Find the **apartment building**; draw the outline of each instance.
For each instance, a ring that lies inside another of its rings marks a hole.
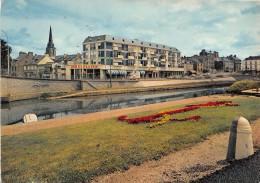
[[[253,75],[260,75],[260,56],[251,56],[247,58],[242,62],[242,66],[241,68],[243,73]]]
[[[83,79],[97,79],[118,78],[132,78],[130,77],[139,78],[166,78],[175,75],[184,75],[184,70],[182,66],[180,66],[180,51],[173,47],[171,47],[161,44],[141,41],[134,39],[128,39],[110,36],[111,35],[100,35],[102,36],[87,37],[83,43],[83,61],[81,65],[71,65],[66,69],[71,71],[67,74],[76,79],[82,78]]]

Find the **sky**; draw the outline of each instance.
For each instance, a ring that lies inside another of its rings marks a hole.
[[[88,36],[107,35],[152,42],[167,45],[176,48],[181,51],[181,56],[191,56],[197,54],[203,49],[219,52],[219,56],[227,56],[231,54],[235,55],[242,60],[249,56],[260,55],[260,1],[254,1],[242,0],[238,1],[232,0],[228,1],[220,0],[74,0],[2,0],[1,11],[1,29],[7,33],[9,45],[12,47],[12,58],[17,58],[20,51],[27,52],[32,51],[34,54],[43,55],[47,45],[50,26],[52,27],[52,32],[54,44],[56,48],[57,55],[82,53],[82,43]],[[5,35],[1,32],[1,38],[6,40]]]

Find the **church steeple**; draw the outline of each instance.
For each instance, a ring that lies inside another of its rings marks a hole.
[[[55,57],[56,55],[56,48],[54,46],[52,35],[52,30],[50,25],[49,38],[49,39],[46,49],[46,54],[47,54],[51,57]]]

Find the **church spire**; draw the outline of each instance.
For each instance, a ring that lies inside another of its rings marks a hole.
[[[49,45],[50,46],[54,46],[52,36],[52,30],[50,25],[49,38],[48,46]]]
[[[56,55],[56,48],[54,46],[52,35],[52,30],[50,25],[49,38],[49,39],[46,49],[46,54],[47,54],[51,57],[55,57]]]

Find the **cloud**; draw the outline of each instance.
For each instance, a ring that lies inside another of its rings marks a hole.
[[[16,47],[13,52],[14,55],[18,55],[18,48],[23,49],[20,51],[33,51],[38,54],[44,54],[46,46],[48,40],[49,26],[52,25],[54,43],[58,54],[82,52],[82,43],[87,36],[91,36],[107,34],[115,36],[136,39],[164,44],[175,47],[181,51],[183,55],[190,56],[194,54],[198,54],[200,50],[204,48],[219,51],[221,55],[235,54],[241,57],[246,57],[255,53],[255,48],[260,42],[258,39],[253,40],[255,44],[243,43],[243,35],[252,34],[252,37],[260,37],[259,30],[256,25],[260,17],[260,14],[253,13],[255,8],[259,3],[255,2],[205,1],[200,0],[194,1],[172,1],[168,0],[162,1],[153,0],[149,1],[145,0],[135,0],[131,1],[117,0],[79,0],[75,1],[67,0],[26,0],[20,0],[20,3],[25,2],[22,9],[18,9],[13,2],[5,0],[2,6],[2,17],[3,21],[2,26],[10,38],[11,47]]]
[[[27,2],[24,0],[15,0],[16,2],[15,3],[17,8],[20,9],[25,8],[27,6]]]
[[[248,8],[245,9],[241,11],[241,14],[260,14],[260,5],[258,5]]]
[[[235,47],[239,47],[241,48],[250,46],[259,45],[260,45],[259,31],[258,33],[248,32],[242,32],[238,35],[237,40],[233,45]],[[255,37],[255,35],[258,35],[258,37]]]

